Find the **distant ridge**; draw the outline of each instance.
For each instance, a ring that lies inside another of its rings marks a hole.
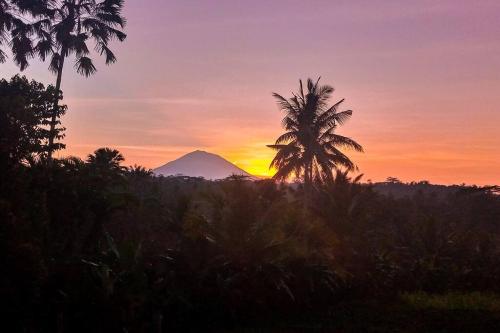
[[[180,175],[194,177],[202,177],[211,180],[222,179],[234,175],[240,175],[255,178],[255,177],[218,155],[199,150],[196,150],[153,170],[155,175],[172,176]]]

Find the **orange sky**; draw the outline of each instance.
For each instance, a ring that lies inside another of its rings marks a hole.
[[[126,0],[129,39],[120,45],[114,45],[119,62],[107,69],[100,60],[97,75],[88,79],[80,78],[69,65],[63,77],[63,89],[69,110],[63,121],[67,131],[65,155],[71,154],[83,157],[100,146],[116,147],[125,155],[127,164],[139,164],[153,168],[197,148],[219,154],[246,170],[257,175],[270,174],[267,168],[273,153],[266,146],[280,134],[281,115],[271,95],[274,91],[286,96],[297,89],[299,78],[322,76],[322,81],[336,87],[334,99],[346,98],[345,107],[354,110],[353,117],[338,133],[352,137],[364,146],[365,154],[350,154],[367,180],[380,181],[391,175],[406,181],[428,180],[437,183],[499,184],[500,180],[500,37],[500,1],[420,1],[416,2],[384,1],[318,1],[190,2],[147,0]],[[47,83],[55,81],[44,64],[33,64],[25,75]],[[18,71],[12,64],[1,65],[2,77],[9,77]]]

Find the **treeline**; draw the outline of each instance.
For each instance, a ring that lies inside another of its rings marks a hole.
[[[311,193],[267,180],[254,182],[237,177],[215,182],[200,179],[154,177],[149,171],[139,167],[125,168],[121,166],[123,158],[117,151],[101,148],[84,160],[73,158],[56,160],[50,165],[40,161],[29,165],[18,163],[4,170],[0,203],[2,273],[0,283],[2,307],[12,331],[89,332],[156,332],[193,327],[229,327],[246,323],[256,325],[273,320],[335,314],[337,304],[346,300],[393,296],[405,291],[499,291],[500,281],[499,231],[500,197],[487,189],[465,188],[443,199],[424,194],[398,199],[376,193],[370,185],[362,184],[339,172],[330,183],[315,186],[312,201],[303,198]]]

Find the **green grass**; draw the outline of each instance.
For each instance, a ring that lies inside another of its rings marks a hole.
[[[448,310],[452,311],[457,310],[464,310],[479,311],[494,312],[500,310],[500,295],[480,293],[479,292],[463,293],[451,293],[440,295],[436,295],[420,292],[418,293],[405,293],[401,295],[401,300],[411,306],[417,309],[425,309]]]
[[[326,316],[299,318],[292,322],[282,322],[267,328],[241,328],[234,330],[222,331],[226,333],[260,333],[331,332],[354,333],[361,332],[384,333],[394,332],[409,333],[449,333],[468,332],[495,333],[500,332],[500,295],[475,292],[465,293],[450,293],[439,295],[420,292],[402,294],[398,298],[390,300],[380,300],[379,299],[352,301],[337,305],[333,307],[330,315]]]

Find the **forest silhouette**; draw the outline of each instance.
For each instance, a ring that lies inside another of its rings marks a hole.
[[[328,104],[334,89],[309,78],[290,99],[273,94],[284,117],[282,124],[285,132],[270,146],[277,154],[270,165],[278,170],[273,179],[251,179],[237,175],[215,181],[192,177],[158,177],[142,166],[124,166],[125,157],[115,148],[98,148],[84,159],[76,157],[53,158],[53,153],[64,148],[64,130],[60,117],[69,110],[62,102],[61,77],[66,58],[75,58],[75,70],[86,77],[95,72],[87,43],[92,40],[98,54],[105,56],[107,65],[117,61],[107,43],[125,39],[121,0],[16,1],[0,0],[0,61],[7,61],[7,46],[22,71],[32,58],[50,59],[50,68],[56,76],[55,86],[43,84],[20,75],[0,80],[0,259],[3,269],[0,279],[1,327],[7,332],[153,332],[194,331],[232,332],[248,331],[291,332],[315,331],[366,332],[452,332],[464,331],[497,332],[500,328],[500,188],[496,186],[439,186],[424,182],[406,184],[393,177],[382,183],[363,182],[362,175],[353,175],[356,165],[348,156],[348,148],[362,153],[363,147],[354,140],[336,133],[338,128],[353,115],[351,110],[340,111],[342,100]]]

